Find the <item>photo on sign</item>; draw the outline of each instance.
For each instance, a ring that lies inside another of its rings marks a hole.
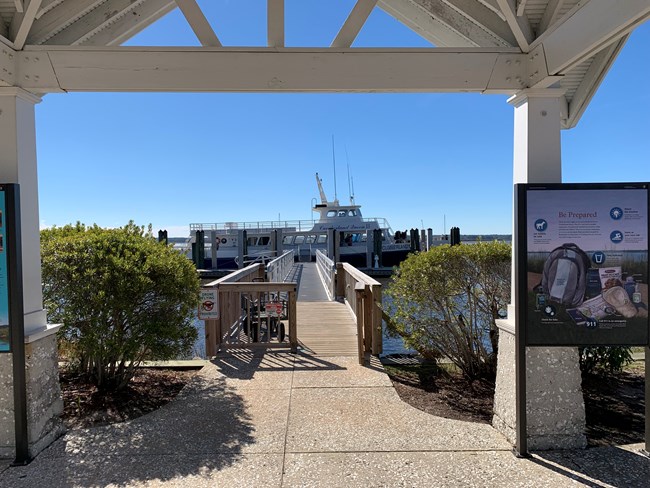
[[[648,197],[646,189],[593,189],[578,188],[528,191],[526,198],[526,265],[527,327],[531,343],[560,344],[641,343],[648,337]]]

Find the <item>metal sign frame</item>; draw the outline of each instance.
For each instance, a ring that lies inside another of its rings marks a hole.
[[[650,451],[650,377],[647,372],[650,367],[650,332],[646,323],[645,337],[641,341],[637,338],[630,343],[611,341],[612,334],[608,334],[608,342],[604,343],[585,340],[574,342],[564,340],[560,342],[539,343],[539,339],[532,344],[529,337],[528,257],[528,226],[532,224],[528,221],[527,200],[529,191],[560,190],[576,191],[595,190],[645,190],[646,203],[645,207],[647,228],[646,241],[650,238],[650,183],[595,183],[591,184],[515,184],[515,235],[517,250],[515,258],[515,294],[514,299],[516,304],[515,331],[516,349],[515,353],[516,369],[516,439],[515,454],[520,457],[528,457],[526,394],[526,347],[547,347],[608,345],[625,346],[645,346],[645,444],[646,452]],[[650,264],[646,258],[646,277],[650,277]]]

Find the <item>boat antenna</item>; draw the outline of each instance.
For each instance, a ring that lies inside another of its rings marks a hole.
[[[337,189],[336,176],[336,162],[335,158],[334,141],[334,137],[332,134],[332,152],[333,158],[334,178],[334,184],[335,196],[334,201],[335,205],[338,205]]]
[[[348,177],[349,195],[350,204],[354,206],[355,202],[354,191],[352,178],[350,174],[350,167],[348,154],[346,145],[344,145],[345,152],[346,156],[347,168]]]

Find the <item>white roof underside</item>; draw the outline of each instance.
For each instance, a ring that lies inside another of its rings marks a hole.
[[[617,17],[605,0],[359,0],[337,36],[326,49],[348,49],[373,8],[380,8],[428,40],[437,48],[483,48],[497,52],[508,47],[519,53],[541,53],[545,60],[544,74],[537,76],[537,70],[520,83],[520,88],[559,87],[565,89],[566,111],[565,128],[576,124],[632,29],[650,17],[650,0],[629,0],[613,3],[626,6],[620,17],[611,21],[620,25],[603,26],[602,37],[583,39],[584,25],[598,24],[599,14],[605,11],[610,18]],[[180,8],[200,42],[208,50],[222,49],[217,28],[210,25],[194,0],[0,0],[0,41],[16,51],[31,51],[37,46],[118,46],[175,8]],[[268,0],[268,47],[284,48],[284,0]],[[573,42],[577,47],[575,57],[569,52]],[[563,43],[568,47],[566,56],[561,52]],[[59,90],[71,90],[76,88],[61,86]],[[5,80],[4,86],[12,86],[11,82]]]

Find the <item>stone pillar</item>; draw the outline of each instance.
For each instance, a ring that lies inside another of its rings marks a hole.
[[[26,347],[26,369],[29,449],[32,456],[37,454],[62,432],[62,425],[58,417],[63,409],[58,378],[58,365],[55,333],[59,327],[47,324],[45,312],[43,308],[41,270],[35,126],[35,105],[41,99],[19,88],[0,88],[0,182],[20,184],[23,286],[24,298],[24,328]],[[0,400],[0,457],[13,457],[15,441],[14,432],[12,354],[0,354],[0,381],[1,385]]]
[[[581,379],[576,348],[527,348],[527,389],[528,448],[532,450],[567,448],[586,447],[584,402],[581,387]],[[561,119],[564,110],[562,90],[547,89],[543,90],[525,90],[508,100],[514,107],[514,162],[513,175],[514,183],[561,183],[561,143],[560,139]],[[514,445],[516,440],[515,341],[515,306],[514,301],[516,241],[513,215],[513,240],[512,299],[508,309],[508,319],[497,321],[500,331],[493,425]]]

